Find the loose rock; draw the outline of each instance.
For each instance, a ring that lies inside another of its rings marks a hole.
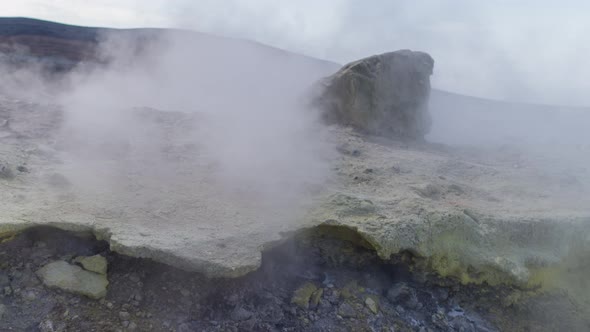
[[[353,306],[346,302],[344,302],[339,306],[338,311],[338,315],[339,315],[344,318],[356,318],[358,315],[358,313]]]
[[[406,306],[411,309],[416,309],[420,304],[415,293],[414,289],[405,283],[401,282],[402,283],[398,283],[389,289],[387,293],[387,298],[392,304],[400,303]]]
[[[0,179],[12,179],[14,178],[14,174],[11,168],[5,165],[0,164]]]
[[[377,314],[378,312],[378,307],[377,303],[373,298],[369,297],[367,297],[365,301],[365,304],[373,314]]]
[[[308,309],[311,297],[316,292],[317,288],[313,283],[306,283],[296,290],[291,300],[291,303],[295,304],[303,309]]]
[[[318,305],[322,297],[324,291],[322,288],[318,288],[317,290],[312,293],[309,304],[311,308],[316,308]]]
[[[76,258],[74,262],[81,264],[84,269],[93,272],[105,275],[107,274],[107,262],[106,258],[100,255],[96,255],[88,257],[81,256]]]
[[[58,288],[70,292],[86,296],[95,299],[99,299],[106,296],[108,283],[106,276],[84,270],[78,266],[70,264],[64,261],[56,261],[46,265],[36,272],[46,286]]]
[[[128,326],[127,325],[127,330],[129,331],[133,331],[137,330],[138,327],[136,323],[134,322],[130,322]]]
[[[253,313],[247,310],[242,307],[239,307],[232,311],[231,316],[232,320],[237,321],[243,321],[247,320],[252,317]]]

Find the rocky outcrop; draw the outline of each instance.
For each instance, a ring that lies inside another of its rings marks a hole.
[[[389,137],[419,139],[423,138],[430,128],[431,120],[428,111],[428,100],[430,92],[430,77],[432,73],[434,62],[430,55],[426,53],[407,50],[392,52],[373,56],[350,63],[333,75],[322,82],[322,91],[316,101],[319,107],[323,110],[325,119],[330,123],[337,123],[353,127],[365,133]]]

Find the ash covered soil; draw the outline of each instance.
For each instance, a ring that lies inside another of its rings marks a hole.
[[[260,270],[236,279],[209,278],[197,273],[190,273],[148,260],[133,258],[110,252],[106,242],[96,240],[89,234],[73,234],[54,229],[42,228],[31,229],[0,245],[1,270],[0,275],[0,330],[5,331],[356,331],[553,331],[561,330],[582,331],[590,326],[580,318],[578,308],[559,293],[538,294],[512,287],[466,286],[453,279],[444,279],[415,267],[417,258],[406,252],[384,261],[362,245],[359,235],[345,229],[335,230],[325,226],[297,234],[292,239],[264,252]],[[96,300],[44,286],[36,274],[39,268],[53,261],[75,262],[78,256],[102,255],[108,262],[108,292],[105,298]]]

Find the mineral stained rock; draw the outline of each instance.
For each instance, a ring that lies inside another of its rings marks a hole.
[[[365,304],[373,314],[378,314],[379,310],[378,304],[376,300],[375,299],[371,297],[367,297],[365,300]]]
[[[93,272],[104,275],[108,274],[107,273],[107,263],[106,258],[100,255],[93,255],[95,256],[85,257],[81,256],[76,258],[75,261],[76,263],[80,263],[84,269]]]
[[[108,282],[106,276],[92,272],[86,271],[76,265],[72,265],[64,261],[56,261],[46,265],[36,272],[46,286],[58,288],[70,292],[86,296],[95,299],[99,299],[106,296]]]
[[[319,106],[324,112],[324,118],[330,123],[337,123],[350,126],[369,134],[399,138],[421,139],[429,132],[431,120],[428,110],[428,100],[430,92],[430,77],[433,71],[434,61],[427,53],[404,50],[373,56],[350,63],[333,75],[323,81],[323,90],[316,101]]]
[[[318,291],[317,287],[312,283],[306,283],[295,291],[293,296],[291,302],[297,305],[303,309],[308,309],[312,295]]]

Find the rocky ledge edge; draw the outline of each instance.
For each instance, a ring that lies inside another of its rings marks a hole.
[[[401,253],[410,253],[415,258],[414,264],[441,276],[455,278],[466,284],[510,285],[538,291],[560,289],[567,291],[571,297],[584,301],[590,299],[590,291],[583,285],[590,270],[590,216],[534,219],[496,219],[492,216],[475,215],[465,211],[443,214],[434,212],[428,214],[419,222],[377,224],[368,220],[373,212],[369,209],[363,209],[362,204],[372,204],[365,201],[348,197],[351,201],[346,209],[354,212],[354,218],[342,213],[341,194],[331,196],[327,204],[313,211],[313,225],[326,227],[346,240],[351,231],[360,236],[357,245],[374,250],[384,262]],[[201,273],[210,278],[224,277],[237,278],[256,270],[260,266],[262,250],[267,250],[313,227],[311,226],[280,235],[261,243],[257,252],[241,266],[231,266],[191,255],[180,255],[181,251],[148,245],[144,242],[139,245],[104,228],[96,228],[91,224],[84,225],[66,222],[54,223],[14,223],[0,222],[0,239],[4,242],[25,231],[37,227],[51,227],[82,235],[92,234],[96,239],[108,241],[111,251],[133,257],[149,259],[184,270]]]

